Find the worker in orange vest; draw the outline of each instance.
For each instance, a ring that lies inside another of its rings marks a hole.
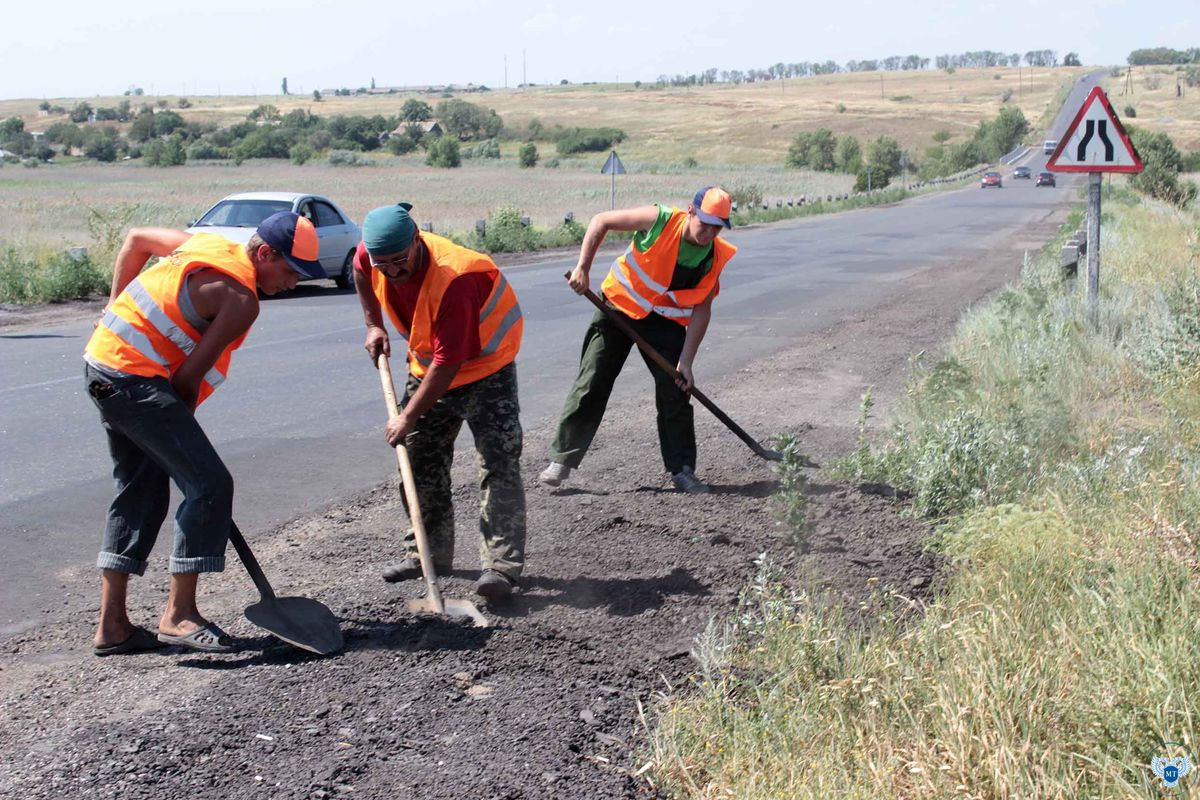
[[[269,295],[294,287],[301,277],[322,278],[317,233],[309,221],[290,212],[280,212],[265,219],[245,246],[212,234],[191,234],[173,229],[143,228],[130,230],[117,257],[108,304],[89,341],[84,354],[86,389],[100,413],[114,467],[117,495],[110,506],[97,566],[102,570],[100,616],[92,651],[100,656],[141,651],[172,644],[208,652],[229,652],[234,643],[218,626],[201,615],[195,598],[200,573],[223,571],[231,520],[233,480],[194,416],[195,409],[225,380],[233,352],[242,344],[259,312],[258,290]],[[184,495],[176,514],[168,601],[155,634],[130,622],[126,606],[128,577],[142,574],[168,508],[171,479]],[[155,255],[162,259],[144,272],[142,267]]]
[[[423,521],[427,530],[434,569],[441,574],[451,570],[455,543],[450,471],[456,438],[465,420],[474,437],[481,493],[480,523],[482,573],[473,588],[491,604],[508,600],[523,570],[525,538],[525,498],[519,463],[522,447],[515,362],[523,331],[523,317],[512,287],[490,258],[428,232],[420,232],[409,213],[411,204],[401,203],[372,210],[364,219],[362,240],[355,254],[355,282],[367,329],[365,348],[374,364],[380,353],[392,354],[383,311],[407,342],[409,374],[402,413],[387,423],[384,437],[393,447],[403,439],[411,457]],[[420,576],[414,537],[411,529],[404,538],[406,558],[385,568],[384,580],[397,581]]]
[[[676,363],[683,379],[676,381],[643,354],[655,382],[658,432],[662,459],[676,487],[688,493],[704,493],[710,490],[695,474],[697,456],[692,408],[688,393],[693,381],[692,363],[710,322],[712,301],[719,292],[719,276],[737,249],[717,235],[730,226],[731,196],[723,189],[709,186],[698,191],[686,211],[659,204],[604,212],[593,217],[585,234],[577,265],[568,277],[569,286],[580,295],[589,287],[591,266],[597,250],[609,231],[636,231],[627,250],[613,262],[601,289],[606,303],[667,359]],[[546,486],[559,486],[581,462],[601,422],[613,385],[634,343],[603,313],[598,310],[585,334],[578,376],[568,395],[550,451],[551,462],[538,478]]]

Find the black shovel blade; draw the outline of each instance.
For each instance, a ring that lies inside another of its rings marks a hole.
[[[303,597],[275,597],[269,599],[265,598],[245,609],[245,617],[255,625],[264,629],[278,638],[297,647],[321,655],[327,655],[341,650],[344,644],[343,636],[338,621],[329,608],[315,600]]]

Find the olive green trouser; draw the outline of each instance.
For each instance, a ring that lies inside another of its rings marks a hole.
[[[526,529],[525,493],[519,469],[523,437],[519,416],[516,368],[512,362],[494,374],[450,390],[418,419],[414,430],[405,437],[434,565],[445,572],[453,562],[455,540],[451,480],[451,468],[455,442],[464,420],[474,436],[480,491],[481,564],[484,569],[493,569],[515,580],[523,570]],[[411,528],[403,538],[407,556],[417,558],[415,537]],[[405,403],[421,382],[410,375],[407,383]]]
[[[598,310],[585,334],[578,375],[566,399],[550,452],[551,460],[573,468],[578,467],[587,451],[602,420],[615,380],[620,373],[634,342],[603,313]],[[644,360],[654,378],[657,424],[661,455],[666,469],[674,475],[685,466],[696,468],[696,448],[693,412],[689,395],[678,389],[673,378],[642,353]],[[642,320],[626,318],[632,328],[670,363],[677,364],[686,336],[686,327],[653,312]]]

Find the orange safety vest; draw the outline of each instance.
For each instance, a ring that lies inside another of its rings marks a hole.
[[[388,301],[388,279],[381,271],[371,268],[371,277],[374,294],[388,314],[396,329],[408,342],[409,370],[416,378],[423,378],[433,360],[433,323],[445,292],[454,278],[467,273],[487,272],[493,279],[493,288],[479,314],[480,355],[463,363],[451,383],[450,388],[474,382],[494,373],[515,360],[519,350],[523,331],[523,317],[514,291],[492,260],[486,256],[455,244],[447,239],[427,232],[420,234],[430,260],[414,308],[411,332],[403,323],[398,314]]]
[[[602,285],[602,291],[611,304],[632,318],[641,319],[655,312],[686,327],[690,321],[693,307],[702,302],[717,288],[720,273],[738,249],[718,236],[713,242],[713,265],[695,288],[669,290],[688,216],[686,211],[672,209],[672,215],[655,241],[645,252],[637,252],[632,242],[623,254],[615,259]]]
[[[183,316],[178,299],[188,275],[198,269],[213,269],[231,277],[252,292],[257,291],[256,271],[243,246],[215,234],[196,234],[129,283],[107,311],[88,342],[85,353],[89,360],[117,371],[140,376],[170,378],[192,352],[202,336]],[[225,380],[233,352],[246,339],[244,333],[224,350],[201,382],[197,405],[206,398]]]

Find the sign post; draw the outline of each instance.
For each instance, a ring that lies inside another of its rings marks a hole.
[[[611,178],[610,199],[610,210],[615,208],[615,178],[617,174],[626,174],[626,171],[615,150],[612,150],[601,171],[602,174],[610,174]]]
[[[1101,88],[1096,85],[1088,95],[1045,166],[1048,170],[1056,172],[1084,172],[1089,174],[1088,192],[1087,245],[1087,300],[1090,314],[1094,317],[1099,293],[1100,216],[1101,212],[1102,178],[1105,172],[1135,173],[1143,171],[1143,163]]]

